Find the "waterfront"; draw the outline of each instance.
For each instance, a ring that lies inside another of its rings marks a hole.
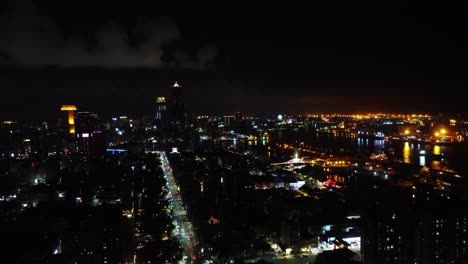
[[[466,159],[468,156],[468,143],[465,142],[442,145],[430,144],[412,143],[405,141],[397,141],[378,139],[361,138],[357,137],[352,134],[341,134],[337,135],[329,134],[298,134],[295,138],[287,134],[273,140],[267,141],[264,140],[252,141],[243,145],[240,141],[235,144],[236,149],[241,152],[250,151],[257,156],[268,158],[272,162],[280,162],[291,159],[293,153],[290,151],[279,151],[271,145],[280,142],[299,146],[304,145],[323,152],[368,158],[372,153],[379,154],[384,153],[389,159],[426,167],[438,170],[452,170],[463,176],[468,173],[468,163]],[[283,138],[295,139],[297,143],[292,140],[285,141],[281,140]]]
[[[456,143],[444,145],[411,143],[406,141],[395,141],[379,139],[372,139],[360,138],[350,134],[333,135],[329,134],[318,134],[300,138],[304,143],[321,150],[336,153],[341,153],[349,155],[359,155],[364,157],[368,157],[373,153],[378,154],[385,153],[389,159],[395,160],[436,169],[440,169],[453,170],[462,175],[468,174],[468,163],[465,161],[468,154],[468,145],[466,142],[462,143]]]

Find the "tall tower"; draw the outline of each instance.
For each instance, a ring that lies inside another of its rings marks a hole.
[[[98,114],[91,112],[78,112],[75,114],[76,130],[76,137],[78,145],[78,149],[81,154],[88,156],[93,156],[103,154],[105,151],[105,133],[100,128],[99,118]]]
[[[61,110],[67,112],[69,129],[69,133],[71,134],[75,134],[75,113],[77,110],[76,106],[74,105],[62,105]]]
[[[156,118],[157,120],[161,120],[165,118],[166,112],[166,98],[164,97],[157,97],[156,102],[156,108],[157,106],[156,114]]]
[[[185,118],[184,119],[185,114],[184,110],[184,106],[182,98],[182,86],[180,86],[176,81],[172,87],[171,92],[172,116],[173,121],[176,121],[183,122]]]

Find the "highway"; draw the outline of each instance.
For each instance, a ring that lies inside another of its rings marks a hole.
[[[181,198],[179,190],[180,190],[176,183],[169,163],[165,151],[160,152],[161,166],[165,176],[167,182],[168,194],[169,201],[172,206],[172,214],[176,228],[175,232],[173,232],[173,235],[178,237],[181,245],[184,249],[185,254],[183,259],[180,263],[194,263],[197,257],[195,248],[197,244],[196,236],[195,236],[191,222],[188,220],[186,211]]]

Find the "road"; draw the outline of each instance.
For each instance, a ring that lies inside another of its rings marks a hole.
[[[177,236],[181,244],[184,249],[185,254],[182,263],[192,263],[196,260],[197,256],[195,248],[197,244],[196,236],[195,236],[191,222],[188,220],[186,211],[181,198],[179,188],[176,183],[169,163],[165,152],[160,152],[161,166],[165,176],[167,182],[168,194],[169,201],[172,206],[172,213],[175,223],[176,229],[173,235]]]

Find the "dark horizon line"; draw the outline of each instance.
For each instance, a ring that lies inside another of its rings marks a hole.
[[[280,114],[287,117],[295,117],[311,115],[363,115],[374,114],[393,115],[391,114],[400,115],[427,115],[434,116],[438,115],[443,116],[464,116],[468,117],[468,112],[459,113],[450,111],[446,112],[435,112],[395,111],[364,111],[360,112],[356,111],[350,112],[330,111],[314,112],[301,112],[293,113],[285,111],[271,112],[258,112],[254,113],[250,111],[220,111],[216,113],[213,112],[209,113],[205,111],[195,111],[191,112],[187,112],[187,114],[195,116],[201,116],[205,115],[210,116],[216,116],[220,117],[226,115],[233,115],[237,112],[241,112],[244,117],[264,117],[268,116],[275,117]],[[83,111],[78,110],[77,112],[90,112],[98,114],[101,120],[110,119],[114,117],[126,116],[131,119],[140,119],[154,116],[151,114],[145,114],[137,116],[133,114],[123,114],[125,113],[110,115],[103,115],[98,112],[85,110]],[[39,118],[32,118],[28,119],[20,118],[4,118],[0,119],[2,122],[7,121],[11,121],[19,123],[40,122],[52,122],[60,119],[60,110],[57,110],[56,119],[52,120],[48,120]]]

